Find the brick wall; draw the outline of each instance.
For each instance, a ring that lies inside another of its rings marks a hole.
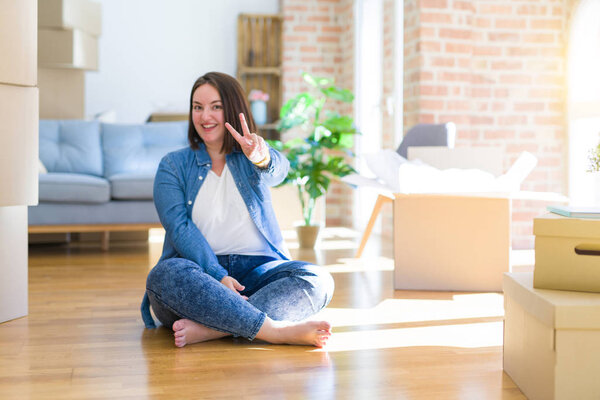
[[[530,1],[464,0],[422,0],[405,2],[405,130],[417,122],[440,122],[454,121],[457,126],[457,146],[497,146],[505,151],[504,169],[508,168],[523,150],[530,151],[538,157],[538,166],[521,187],[526,190],[566,192],[566,42],[566,18],[568,2],[559,0]],[[516,200],[513,204],[513,248],[526,248],[533,246],[532,218],[544,212],[546,203]]]
[[[524,149],[538,156],[538,166],[522,185],[524,190],[566,192],[567,157],[566,108],[566,48],[570,16],[578,0],[404,0],[404,131],[418,122],[455,122],[457,126],[457,146],[498,146],[505,151],[504,169],[508,168]],[[335,76],[340,84],[352,89],[354,80],[353,0],[282,0],[282,11],[285,17],[284,32],[284,87],[285,99],[305,89],[297,73],[302,70],[325,76]],[[516,200],[513,204],[513,247],[526,248],[533,246],[532,218],[544,212],[546,203]],[[384,0],[384,98],[393,93],[394,81],[393,64],[394,32],[393,9],[403,3],[391,0]],[[351,225],[352,192],[337,184],[329,193],[327,203],[327,225]],[[387,148],[395,148],[393,118],[384,112],[382,144]],[[384,233],[391,233],[391,208],[383,212]]]
[[[308,72],[317,76],[334,77],[339,86],[353,90],[354,84],[354,4],[353,0],[282,0],[281,11],[284,17],[283,44],[283,83],[284,101],[303,91],[309,89],[300,77],[300,71]],[[352,226],[352,201],[353,191],[344,184],[333,182],[326,198],[326,225],[331,226]],[[352,105],[334,105],[339,112],[352,113]]]

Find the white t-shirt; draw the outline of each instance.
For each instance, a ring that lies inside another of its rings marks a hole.
[[[267,255],[268,244],[250,217],[249,213],[243,199],[226,164],[220,177],[210,169],[196,197],[192,211],[192,220],[199,229],[216,255],[234,254],[255,255]]]

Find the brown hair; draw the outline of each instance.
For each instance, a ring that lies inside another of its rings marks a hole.
[[[238,81],[233,77],[223,73],[215,72],[209,72],[197,79],[192,88],[190,98],[189,124],[188,131],[188,141],[192,149],[198,149],[198,145],[202,140],[196,130],[192,120],[192,102],[194,93],[197,88],[205,84],[209,84],[217,90],[221,98],[223,109],[225,122],[227,122],[243,136],[243,132],[239,116],[240,113],[244,113],[250,132],[256,132],[256,126],[247,101],[245,92]],[[226,131],[221,151],[227,154],[231,153],[234,149],[242,150],[237,142],[225,128]]]

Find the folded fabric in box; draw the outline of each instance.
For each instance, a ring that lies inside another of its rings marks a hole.
[[[363,175],[351,174],[341,180],[347,183],[357,186],[370,186],[396,193],[452,193],[485,192],[505,192],[518,191],[521,183],[529,174],[537,163],[537,159],[530,153],[524,151],[506,173],[498,177],[490,173],[477,169],[463,169],[453,168],[441,170],[431,166],[419,160],[409,161],[402,157],[395,151],[386,149],[379,152],[363,156],[370,170],[375,175],[374,179]]]

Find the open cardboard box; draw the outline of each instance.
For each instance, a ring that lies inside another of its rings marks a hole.
[[[551,202],[567,202],[567,197],[554,193],[518,191],[519,184],[529,173],[535,164],[521,167],[517,163],[505,174],[512,183],[501,186],[506,190],[500,191],[439,192],[403,193],[382,188],[357,255],[361,254],[380,207],[385,202],[393,202],[394,218],[394,256],[395,262],[394,289],[469,291],[502,291],[502,274],[510,270],[511,199],[537,200]],[[472,148],[414,147],[408,149],[408,160],[419,159],[429,165],[442,170],[455,166],[463,169],[474,168],[498,176],[502,169],[502,154],[499,148]]]

